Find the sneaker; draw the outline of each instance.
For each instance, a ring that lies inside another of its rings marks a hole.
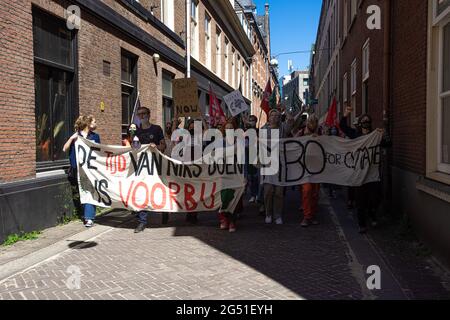
[[[229,232],[232,233],[236,232],[236,225],[233,223],[232,222],[229,226]]]
[[[301,227],[307,228],[308,226],[309,228],[309,221],[307,219],[303,219],[302,224],[301,222]]]
[[[310,223],[315,226],[316,226],[320,224],[319,221],[315,220],[314,220]]]
[[[266,225],[267,224],[271,224],[272,222],[272,217],[268,216],[267,216],[265,220]]]
[[[359,229],[359,233],[362,234],[366,234],[367,232],[367,228],[363,227],[360,227]]]
[[[87,228],[89,228],[93,226],[94,224],[93,220],[90,219],[86,221],[85,226]]]
[[[283,221],[282,218],[277,218],[275,222],[277,226],[278,225],[283,225]]]
[[[222,223],[221,221],[220,228],[222,230],[226,230],[230,227],[229,226],[228,222],[223,221]]]
[[[262,204],[259,208],[259,213],[261,214],[265,214],[265,206]]]
[[[134,231],[134,233],[139,233],[144,231],[146,227],[147,226],[143,223],[139,223],[139,225],[137,227]]]
[[[255,203],[256,202],[256,198],[254,197],[252,197],[249,199],[249,203]]]

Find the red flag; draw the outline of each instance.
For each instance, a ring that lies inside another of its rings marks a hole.
[[[268,117],[270,110],[270,99],[272,95],[272,90],[270,80],[269,80],[267,84],[264,92],[263,97],[260,108],[267,114]]]
[[[222,124],[222,125],[226,122],[226,118],[217,98],[213,92],[211,87],[210,85],[209,94],[209,106],[210,126],[213,127]]]
[[[339,122],[337,116],[337,103],[336,98],[333,98],[333,102],[328,111],[328,114],[325,122],[326,123],[324,124],[330,128],[335,127],[339,128]]]

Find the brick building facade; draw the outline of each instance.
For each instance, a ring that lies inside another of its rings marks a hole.
[[[152,122],[162,125],[173,117],[171,79],[186,77],[186,0],[162,0],[155,6],[155,1],[117,0],[24,0],[18,1],[6,0],[0,8],[0,59],[2,67],[0,71],[0,124],[4,130],[0,142],[0,242],[9,234],[42,229],[53,225],[64,216],[72,215],[71,196],[65,171],[68,166],[68,156],[62,152],[62,145],[72,133],[75,119],[81,114],[93,114],[97,120],[102,143],[120,145],[122,135],[131,120],[131,116],[138,94],[141,105],[152,108]],[[244,96],[250,105],[252,96],[251,67],[255,51],[250,29],[245,30],[234,9],[233,1],[192,0],[190,23],[195,25],[197,53],[191,58],[191,75],[198,80],[200,106],[206,115],[208,111],[210,85],[220,100],[228,93],[241,87]],[[80,24],[69,25],[67,8],[72,5],[80,8]]]
[[[450,101],[450,1],[420,0],[343,0],[340,4],[339,25],[340,35],[338,84],[340,91],[338,97],[341,107],[348,104],[354,107],[352,118],[368,113],[373,117],[374,127],[384,127],[391,136],[392,146],[385,154],[383,177],[385,188],[383,211],[409,218],[417,232],[439,258],[450,265],[450,191]],[[380,28],[369,29],[373,17],[379,18]],[[330,10],[325,0],[322,11]],[[316,77],[319,65],[313,65]],[[325,79],[313,79],[316,84]]]

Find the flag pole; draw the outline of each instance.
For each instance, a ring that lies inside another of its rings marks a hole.
[[[138,91],[137,96],[133,110],[132,119],[131,117],[131,122],[133,122],[135,118],[136,114],[136,110],[137,112],[136,108],[139,100],[140,92],[141,91]]]

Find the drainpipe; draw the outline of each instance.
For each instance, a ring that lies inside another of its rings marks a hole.
[[[391,57],[390,48],[390,41],[391,21],[390,17],[391,15],[390,0],[385,0],[384,19],[384,59],[383,63],[384,67],[383,92],[383,122],[385,129],[389,129],[390,103],[391,102],[390,97],[390,55]]]
[[[391,16],[391,0],[385,0],[384,17],[384,52],[383,65],[384,69],[383,86],[383,126],[389,136],[391,133],[391,125],[390,120],[392,107],[391,106],[392,101],[390,92],[391,90]],[[383,188],[384,192],[385,212],[390,214],[392,207],[392,171],[391,166],[392,152],[391,148],[386,150],[383,163],[384,170],[383,171],[384,179]]]
[[[186,77],[189,78],[191,77],[191,24],[190,22],[191,18],[190,14],[191,6],[191,1],[193,0],[186,0],[186,69]]]

